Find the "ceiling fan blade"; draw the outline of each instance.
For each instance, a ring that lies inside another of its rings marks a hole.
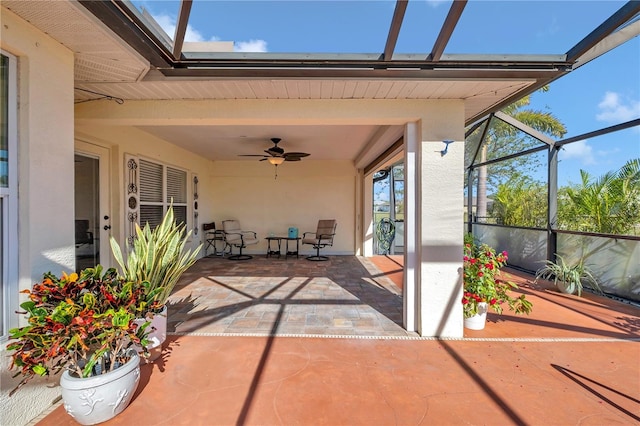
[[[278,146],[278,143],[282,140],[279,138],[271,138],[271,140],[275,145],[262,152],[268,155],[260,154],[242,154],[238,156],[247,157],[262,157],[259,161],[263,161],[268,160],[272,158],[282,158],[286,161],[300,161],[302,157],[306,157],[310,155],[309,153],[299,152],[289,152],[285,153],[284,149]]]

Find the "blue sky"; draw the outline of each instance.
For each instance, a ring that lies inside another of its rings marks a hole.
[[[194,0],[185,41],[234,41],[234,51],[254,52],[379,53],[383,50],[395,4],[392,0],[367,1],[226,1]],[[563,54],[627,2],[611,0],[603,1],[496,1],[470,0],[444,53],[486,53]],[[640,117],[640,38],[636,37],[628,42],[552,83],[548,92],[532,94],[531,108],[551,112],[566,125],[567,138]],[[640,129],[636,128],[568,145],[560,155],[559,183],[578,182],[581,167],[595,176],[620,168],[629,158],[640,158]],[[451,4],[450,0],[410,0],[396,48],[396,53],[421,53],[430,51]],[[179,1],[134,1],[137,7],[145,6],[171,37],[174,33]]]

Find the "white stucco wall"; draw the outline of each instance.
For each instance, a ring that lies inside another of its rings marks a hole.
[[[272,233],[285,236],[289,227],[297,227],[301,237],[303,232],[315,232],[319,219],[336,219],[338,224],[333,247],[327,247],[321,251],[326,254],[354,254],[355,242],[356,169],[351,161],[317,161],[306,159],[300,162],[286,162],[278,167],[278,176],[275,180],[275,167],[266,162],[250,161],[227,161],[215,162],[211,172],[211,187],[207,192],[213,203],[212,215],[208,221],[216,221],[217,226],[221,227],[221,221],[228,219],[238,219],[243,228],[256,231],[261,240],[259,244],[247,248],[244,253],[266,253],[267,247],[265,237]],[[311,246],[302,246],[301,253],[310,254],[314,251]]]
[[[18,249],[19,265],[19,282],[9,282],[8,286],[18,286],[20,290],[28,288],[48,271],[58,274],[74,269],[74,198],[73,188],[74,174],[73,151],[73,85],[74,71],[73,54],[63,46],[5,9],[0,7],[1,34],[0,38],[1,48],[18,57],[18,150],[19,212],[18,225],[19,245]],[[9,398],[8,393],[19,381],[10,378],[13,372],[8,371],[8,354],[2,341],[1,362],[0,425],[24,425],[50,405],[59,394],[57,377],[46,381],[33,381]],[[12,312],[18,308],[19,300],[10,300],[7,311]],[[24,319],[20,316],[18,325],[24,325]]]
[[[326,252],[332,254],[353,254],[357,252],[356,244],[362,240],[361,230],[362,217],[357,217],[363,201],[355,199],[362,189],[357,170],[351,161],[320,161],[306,159],[299,163],[286,162],[278,168],[278,179],[274,180],[274,167],[265,162],[235,161],[214,161],[210,168],[208,180],[200,176],[201,200],[213,203],[200,212],[200,222],[216,221],[219,228],[221,220],[234,218],[240,220],[243,227],[249,227],[263,237],[272,232],[283,233],[291,226],[298,227],[300,232],[316,230],[318,218],[337,218],[338,227],[335,245]],[[135,152],[139,139],[132,134],[113,137],[109,135],[117,129],[130,129],[136,125],[200,125],[319,124],[330,125],[359,124],[398,125],[419,116],[422,111],[437,108],[438,102],[415,100],[218,100],[128,101],[123,105],[106,102],[81,103],[76,110],[77,130],[95,135],[119,145],[121,152]],[[152,141],[145,147],[140,146],[140,153],[148,152],[164,156],[164,142],[146,134],[145,139]],[[245,252],[258,253],[266,251],[266,241],[261,241],[260,245],[249,247]],[[180,157],[169,154],[169,162]]]
[[[189,207],[193,208],[193,191],[191,179],[192,174],[197,174],[199,181],[198,187],[199,197],[198,201],[199,225],[198,235],[192,235],[186,249],[195,249],[202,241],[201,225],[212,215],[212,200],[205,192],[210,185],[209,180],[213,162],[193,153],[166,142],[158,138],[131,126],[110,126],[80,125],[76,127],[76,136],[83,141],[110,148],[112,158],[110,174],[111,202],[111,218],[112,234],[124,247],[125,233],[125,215],[124,202],[126,193],[125,173],[125,155],[129,154],[175,167],[188,171],[188,189]],[[190,230],[193,226],[193,211],[189,210]],[[117,265],[112,262],[113,267]]]
[[[260,243],[245,249],[245,253],[266,253],[267,245],[265,238],[271,233],[285,235],[289,227],[297,227],[300,233],[315,230],[319,219],[337,219],[338,225],[334,246],[322,251],[331,254],[354,254],[355,236],[355,217],[357,171],[351,161],[316,161],[309,159],[299,162],[286,162],[278,167],[278,176],[275,180],[275,167],[266,162],[252,161],[210,161],[131,126],[106,126],[86,124],[76,126],[76,132],[84,140],[110,147],[117,159],[113,164],[111,177],[113,190],[118,193],[115,198],[124,200],[124,153],[131,154],[189,170],[198,175],[199,228],[204,223],[215,221],[218,229],[222,229],[222,221],[228,219],[238,219],[245,228],[257,232]],[[120,242],[124,240],[123,226],[125,213],[121,202],[113,222],[114,232]],[[202,233],[193,239],[192,247],[201,242]],[[311,253],[311,246],[303,246],[300,253]]]

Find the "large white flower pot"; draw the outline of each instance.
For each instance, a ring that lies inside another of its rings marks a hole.
[[[166,304],[161,312],[153,315],[151,319],[151,324],[152,330],[149,334],[148,338],[150,342],[149,349],[150,354],[149,361],[153,361],[161,355],[163,345],[166,339],[167,327],[167,314],[168,310]]]
[[[464,327],[469,329],[476,330],[481,330],[485,328],[487,311],[487,306],[486,302],[479,302],[478,305],[477,314],[468,318],[464,318]]]
[[[152,322],[151,323],[146,330],[150,330],[146,340],[150,341],[146,348],[149,352],[149,358],[146,360],[150,362],[158,358],[161,354],[163,345],[166,339],[167,327],[167,314],[168,310],[166,304],[161,312],[153,314],[147,314],[146,319],[136,319],[135,322],[141,325],[148,321]],[[142,352],[141,348],[137,346],[139,353]]]
[[[132,357],[126,364],[108,373],[86,378],[73,377],[67,370],[62,375],[60,381],[65,410],[79,423],[83,425],[94,425],[109,420],[124,410],[130,402],[137,388],[140,378],[140,358],[135,351],[131,351]]]

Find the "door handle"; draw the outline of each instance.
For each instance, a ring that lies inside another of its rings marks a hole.
[[[111,226],[109,225],[105,225],[103,228],[105,231],[111,229]]]

